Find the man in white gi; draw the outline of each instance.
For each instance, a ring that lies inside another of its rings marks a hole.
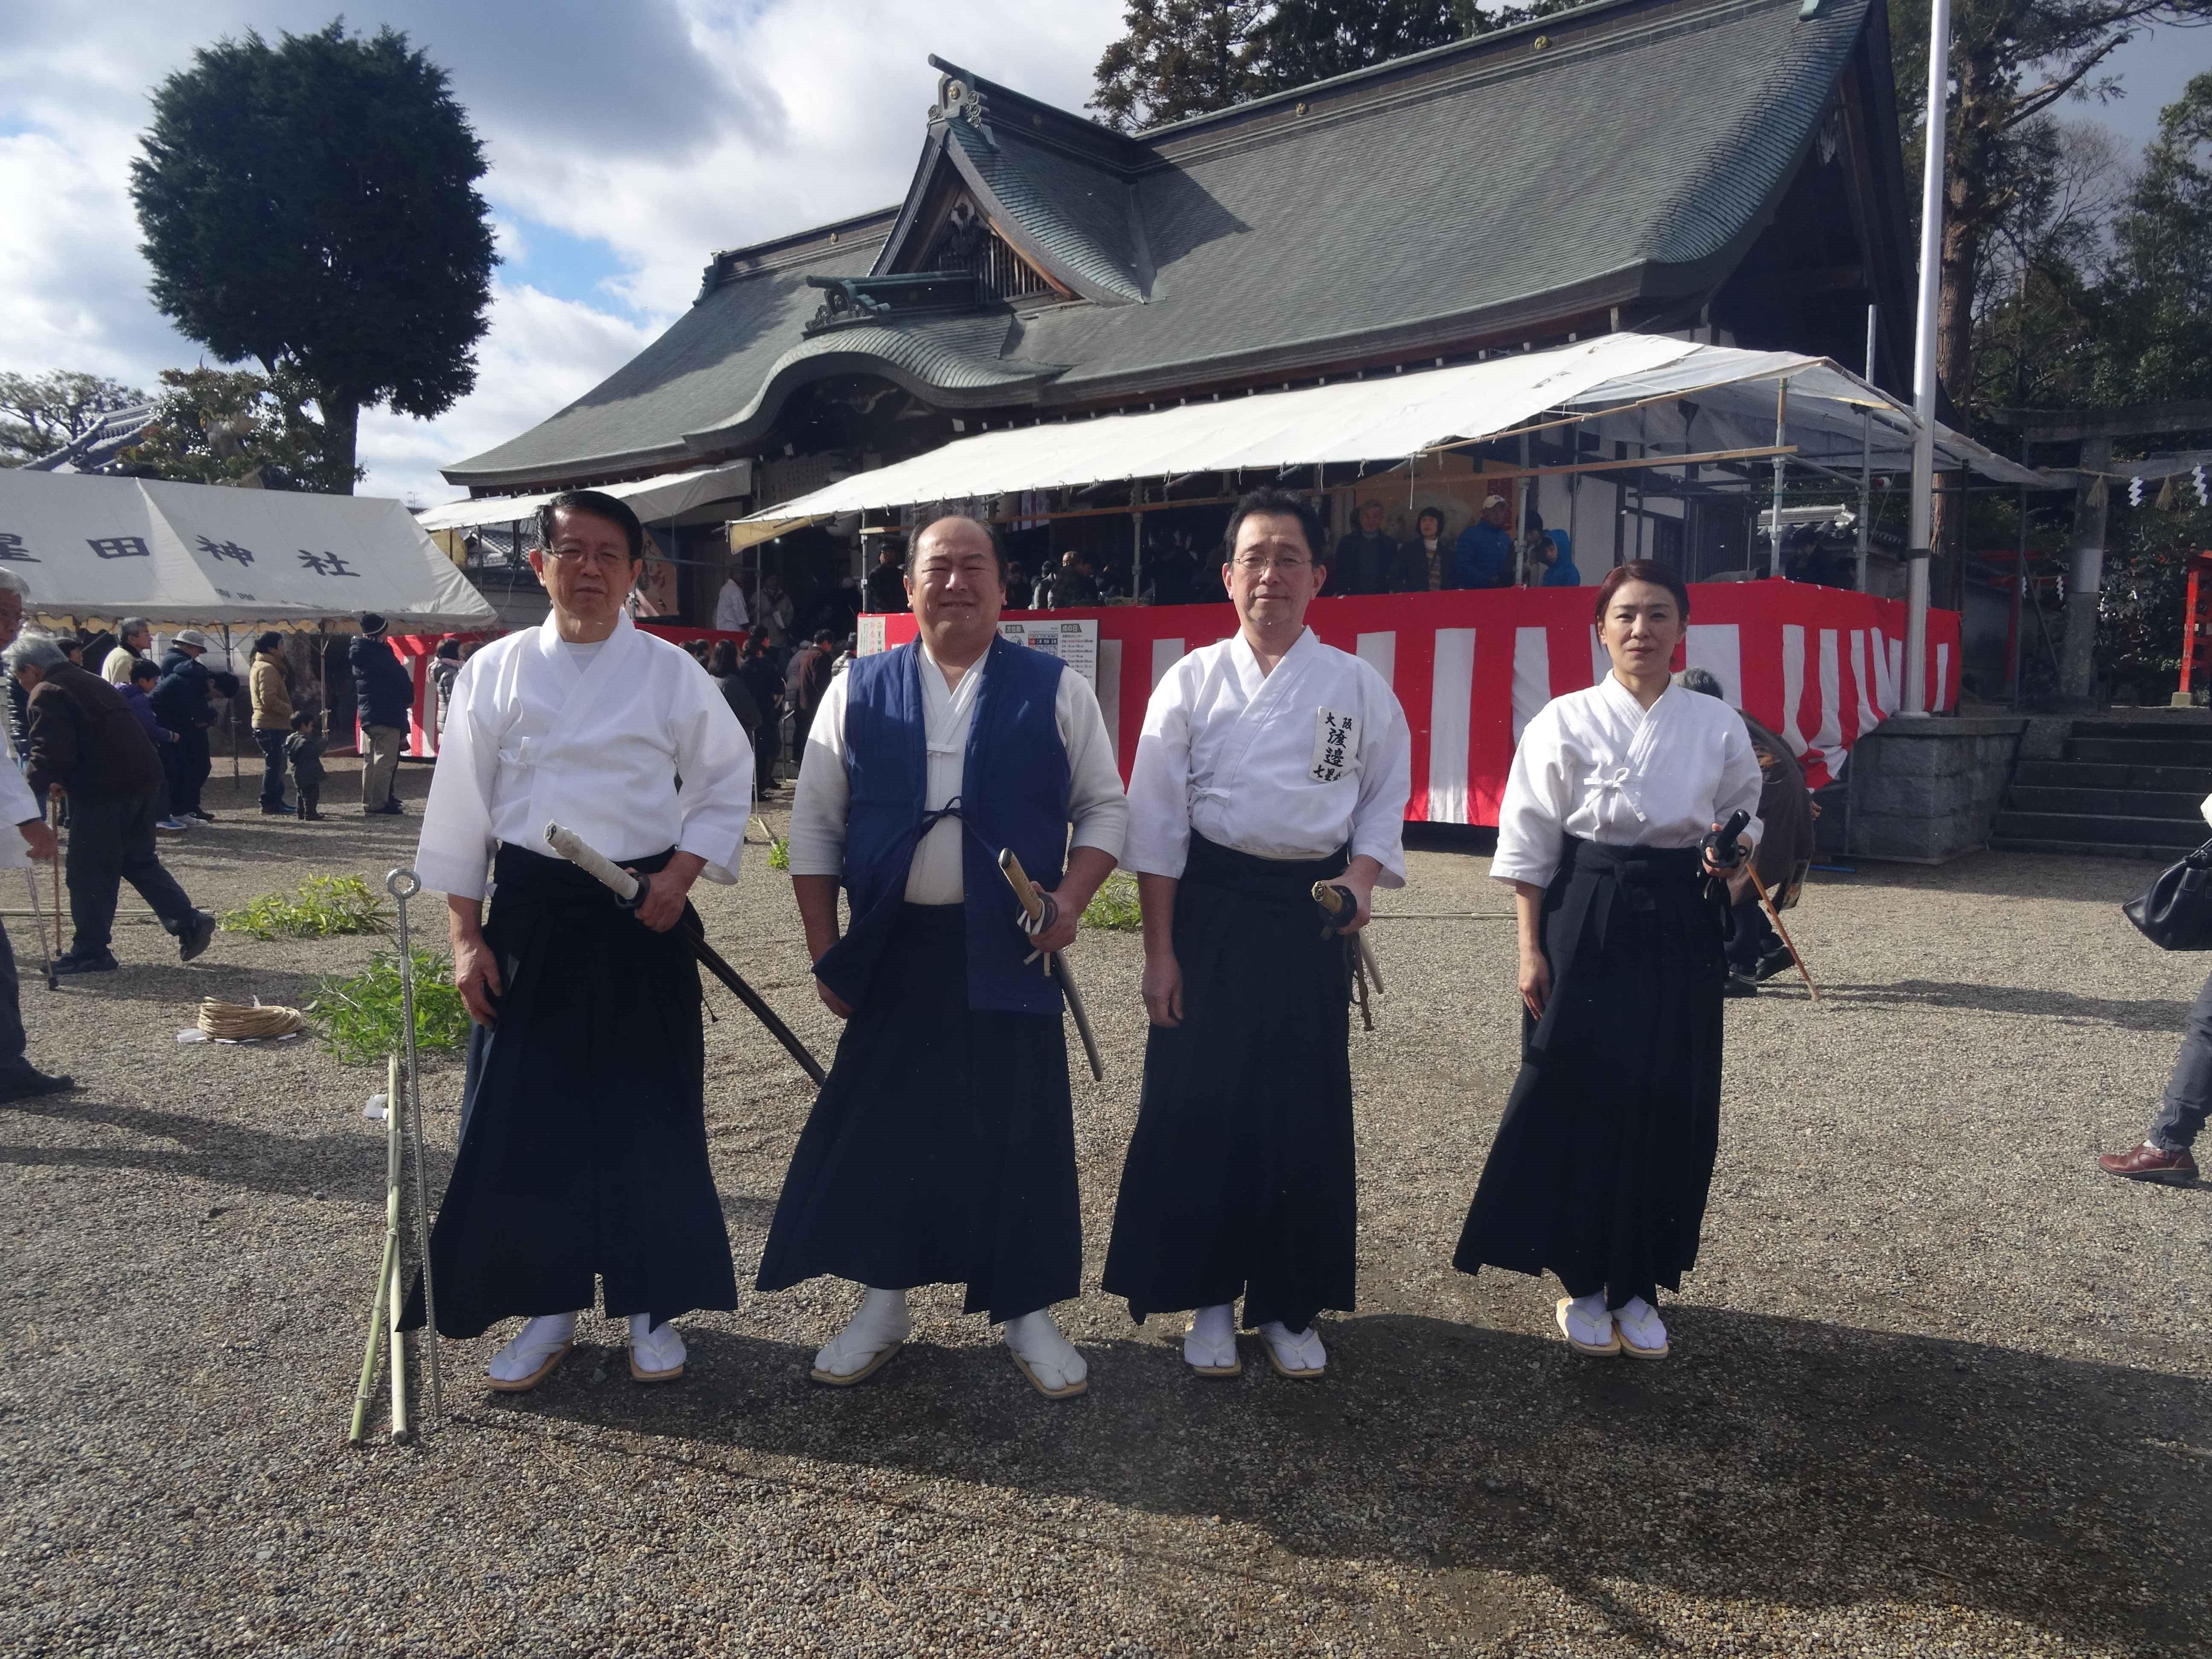
[[[703,1054],[697,964],[678,924],[696,927],[685,896],[697,878],[732,881],[751,803],[750,745],[725,698],[687,652],[637,629],[622,610],[641,565],[643,532],[630,507],[596,491],[560,494],[539,512],[539,548],[529,556],[553,607],[541,628],[502,637],[474,653],[457,678],[416,857],[422,884],[447,894],[456,981],[472,1017],[460,1149],[431,1239],[441,1331],[471,1338],[506,1316],[530,1321],[490,1363],[495,1390],[534,1388],[565,1355],[599,1279],[609,1317],[629,1317],[632,1377],[654,1382],[681,1376],[685,1348],[668,1320],[693,1308],[734,1309],[735,1278],[703,1130]],[[595,880],[544,846],[548,821],[562,823],[611,860],[651,878],[634,915]],[[480,916],[489,867],[490,913]]]
[[[1320,880],[1351,890],[1358,908],[1346,933],[1366,923],[1374,885],[1403,885],[1402,821],[1409,790],[1410,732],[1391,688],[1367,662],[1320,642],[1304,619],[1326,579],[1319,522],[1303,498],[1270,488],[1246,495],[1231,516],[1224,579],[1242,623],[1236,637],[1188,653],[1154,689],[1132,771],[1127,865],[1137,873],[1144,922],[1144,996],[1151,1024],[1138,1125],[1127,1160],[1103,1284],[1140,1321],[1153,1310],[1196,1310],[1183,1345],[1184,1359],[1202,1376],[1240,1372],[1231,1304],[1243,1296],[1243,1325],[1261,1330],[1271,1363],[1285,1376],[1320,1376],[1327,1358],[1311,1322],[1319,1310],[1354,1307],[1356,1204],[1345,939],[1324,937],[1311,889]]]
[[[14,826],[14,834],[0,829],[0,871],[29,868],[33,860],[52,860],[58,853],[58,839],[18,766],[12,733],[0,730],[0,823]],[[0,927],[0,1103],[70,1091],[76,1086],[70,1076],[40,1073],[27,1059],[27,1037],[20,1010],[20,977],[4,927]],[[27,586],[12,571],[0,568],[0,648],[13,644],[20,630],[28,596]],[[59,912],[53,918],[58,942]]]
[[[743,632],[750,627],[750,617],[748,603],[738,570],[732,565],[717,599],[714,625],[716,629],[726,632]]]
[[[935,1282],[964,1285],[967,1309],[1000,1322],[1016,1366],[1048,1398],[1066,1398],[1087,1387],[1085,1363],[1054,1324],[1048,1307],[1080,1292],[1081,1241],[1072,1110],[1060,987],[1031,953],[1062,951],[1120,852],[1127,813],[1102,714],[1089,685],[1057,657],[1000,638],[1005,555],[981,524],[947,517],[918,536],[906,579],[920,641],[855,661],[832,682],[809,732],[793,808],[789,865],[823,1001],[847,1024],[834,1064],[793,1158],[757,1278],[764,1291],[830,1273],[868,1287],[854,1318],[817,1355],[812,1377],[830,1385],[855,1384],[877,1370],[910,1334],[906,1290]],[[1045,926],[1030,938],[996,861],[1009,848],[1052,902]],[[852,924],[840,939],[837,890],[849,890]]]

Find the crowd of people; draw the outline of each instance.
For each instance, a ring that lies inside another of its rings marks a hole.
[[[1001,543],[975,520],[946,516],[921,529],[900,580],[919,637],[841,667],[828,629],[801,643],[775,684],[763,641],[708,650],[703,676],[623,612],[642,533],[622,502],[586,490],[556,496],[539,523],[552,613],[540,629],[483,647],[458,676],[416,867],[448,896],[457,981],[474,1018],[459,1158],[431,1237],[441,1330],[462,1338],[522,1318],[489,1365],[494,1389],[527,1390],[558,1366],[595,1291],[629,1327],[633,1377],[663,1383],[684,1374],[680,1314],[736,1306],[737,1278],[708,1158],[692,885],[732,879],[758,775],[752,744],[779,693],[792,702],[799,753],[787,861],[820,1000],[845,1024],[831,1067],[794,1150],[754,1281],[766,1293],[828,1275],[853,1284],[859,1307],[814,1358],[815,1381],[848,1387],[876,1373],[910,1335],[909,1290],[948,1283],[1001,1329],[1012,1364],[1049,1398],[1083,1392],[1088,1369],[1051,1314],[1083,1289],[1074,1135],[1058,960],[1111,870],[1134,872],[1143,916],[1147,1040],[1137,1124],[1123,1170],[1102,1283],[1132,1314],[1185,1313],[1184,1360],[1200,1376],[1238,1372],[1240,1324],[1280,1375],[1314,1379],[1329,1367],[1316,1316],[1355,1305],[1358,1217],[1348,956],[1379,887],[1401,886],[1413,736],[1387,681],[1305,627],[1309,603],[1334,581],[1320,523],[1303,498],[1270,489],[1247,495],[1232,516],[1220,575],[1240,622],[1232,638],[1186,654],[1154,688],[1125,793],[1096,699],[1060,659],[1000,635],[1011,574]],[[1593,611],[1613,673],[1532,720],[1510,775],[1493,873],[1516,892],[1524,1062],[1457,1246],[1456,1266],[1555,1275],[1557,1323],[1577,1352],[1660,1359],[1669,1347],[1657,1300],[1693,1262],[1717,1145],[1729,925],[1768,832],[1763,746],[1733,708],[1668,676],[1688,623],[1688,590],[1663,566],[1632,562],[1607,574]],[[549,815],[644,881],[634,913],[538,841]],[[1407,549],[1348,550],[1389,581],[1445,563],[1437,538]],[[538,740],[527,769],[505,761],[517,732]],[[1034,883],[1034,905],[1017,902],[1007,869]]]

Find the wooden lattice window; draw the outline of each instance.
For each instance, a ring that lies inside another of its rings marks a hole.
[[[986,298],[1008,301],[1054,294],[1059,291],[1003,239],[972,201],[963,198],[955,203],[933,239],[922,261],[922,269],[933,270],[965,270],[974,275]]]

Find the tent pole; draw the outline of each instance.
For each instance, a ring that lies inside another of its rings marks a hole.
[[[1913,384],[1916,417],[1911,475],[1911,520],[1907,550],[1907,611],[1902,716],[1924,718],[1929,705],[1926,658],[1933,498],[1935,430],[1938,395],[1936,329],[1940,292],[1942,244],[1944,224],[1950,0],[1932,0],[1929,60],[1929,118],[1926,127]]]
[[[1856,589],[1866,593],[1870,552],[1871,477],[1871,413],[1863,414],[1863,452],[1860,486],[1859,519],[1856,539]],[[1876,364],[1878,308],[1869,304],[1867,313],[1866,366],[1865,380],[1872,385]]]
[[[239,783],[240,776],[237,736],[236,697],[234,694],[226,700],[226,723],[228,726],[234,782],[234,787]],[[222,623],[227,670],[234,675],[234,661],[229,624]]]
[[[1783,514],[1787,458],[1778,453],[1773,462],[1769,570],[1770,580],[1782,575]],[[1786,433],[1788,377],[1782,379],[1778,390],[1775,446],[1778,451],[1784,443]]]

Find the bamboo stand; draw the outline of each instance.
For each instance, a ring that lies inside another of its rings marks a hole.
[[[358,1447],[365,1439],[378,1358],[389,1337],[392,1440],[404,1443],[412,1437],[407,1412],[405,1341],[400,1325],[405,1297],[400,1282],[404,1157],[398,1056],[388,1060],[386,1103],[387,1192],[385,1239],[363,1362],[347,1443]]]

